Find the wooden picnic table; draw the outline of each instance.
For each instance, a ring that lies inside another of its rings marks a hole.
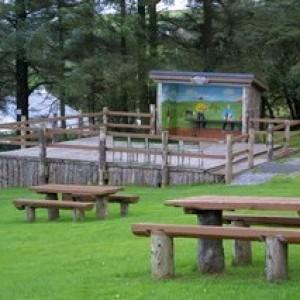
[[[239,196],[198,196],[181,199],[169,200],[164,203],[169,206],[179,207],[183,208],[185,213],[193,214],[197,215],[198,223],[202,225],[222,226],[223,222],[222,217],[223,211],[227,210],[232,211],[241,209],[258,210],[294,211],[299,213],[300,209],[300,198],[272,197],[259,197],[253,196],[249,197]],[[198,263],[201,271],[209,273],[219,273],[223,271],[224,267],[224,252],[222,240],[218,240],[202,239],[199,244],[198,253]]]
[[[62,194],[62,199],[67,199],[80,200],[81,197],[89,197],[90,201],[95,201],[96,207],[96,214],[97,218],[102,219],[107,218],[107,196],[114,194],[124,188],[117,186],[95,186],[83,185],[61,184],[44,184],[46,185],[34,186],[31,187],[32,190],[38,193],[45,194],[47,200],[59,200],[59,194]],[[51,213],[53,219],[59,218],[59,210],[54,208],[53,208]]]

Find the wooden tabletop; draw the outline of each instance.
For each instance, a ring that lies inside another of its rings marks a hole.
[[[101,186],[83,185],[61,184],[46,184],[44,185],[36,186],[32,186],[31,189],[36,192],[41,193],[60,193],[76,195],[94,195],[103,196],[116,193],[124,188],[117,186]]]
[[[300,211],[300,195],[299,198],[277,197],[259,197],[253,196],[249,197],[241,196],[199,196],[195,197],[191,197],[182,199],[169,200],[164,203],[169,206],[180,207],[185,208],[183,209],[193,211],[210,210],[233,210],[238,209],[273,210]]]

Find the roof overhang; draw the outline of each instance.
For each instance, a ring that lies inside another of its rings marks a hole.
[[[260,81],[256,78],[254,74],[238,73],[221,73],[199,72],[189,72],[167,71],[154,70],[149,73],[150,78],[157,82],[183,83],[187,83],[199,85],[208,84],[226,84],[249,85],[254,86],[258,89],[262,91],[267,90],[267,87]]]

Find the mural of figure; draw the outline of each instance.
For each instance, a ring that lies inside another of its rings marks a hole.
[[[230,129],[233,130],[234,130],[234,122],[232,122],[233,120],[233,111],[229,103],[224,110],[223,113],[223,121],[224,119],[223,126],[223,130],[226,130],[228,124],[230,124]]]
[[[200,128],[203,127],[201,128],[206,128],[206,118],[203,112],[197,112],[197,121],[199,121]]]

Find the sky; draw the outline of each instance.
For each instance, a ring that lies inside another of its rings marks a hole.
[[[172,5],[166,6],[168,5],[163,4],[162,1],[158,4],[158,10],[166,10],[164,9],[173,10],[181,10],[185,8],[186,8],[187,4],[188,1],[186,0],[174,0],[174,4]]]

